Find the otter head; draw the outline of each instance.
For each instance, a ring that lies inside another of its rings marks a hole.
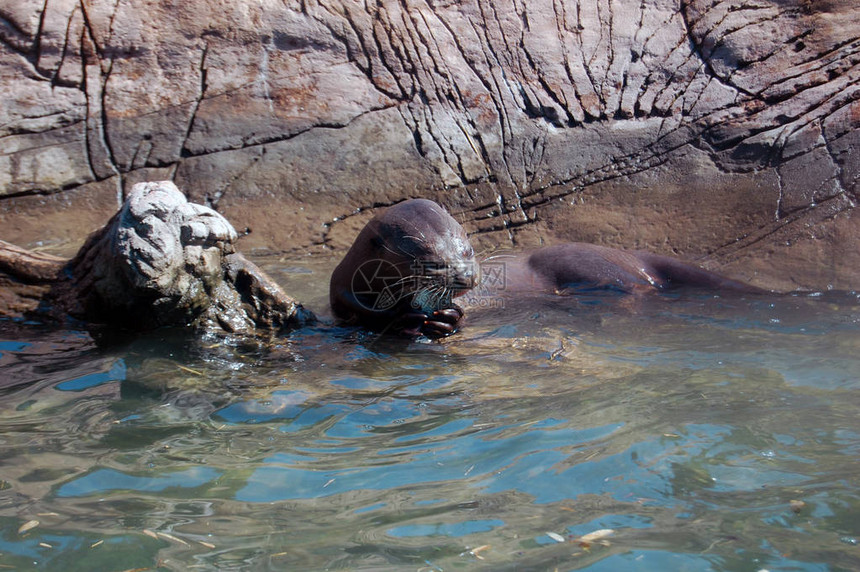
[[[404,312],[404,308],[429,313],[452,305],[452,298],[461,295],[478,284],[481,275],[472,247],[464,230],[451,215],[433,201],[422,199],[413,199],[396,204],[373,218],[360,233],[343,260],[334,271],[331,284],[331,301],[334,312],[343,317],[371,312],[386,313]]]

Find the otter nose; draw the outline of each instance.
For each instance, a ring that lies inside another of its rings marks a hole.
[[[480,267],[475,261],[466,261],[459,263],[451,269],[453,270],[451,277],[452,281],[451,287],[460,290],[467,290],[475,287],[479,284],[481,277]]]

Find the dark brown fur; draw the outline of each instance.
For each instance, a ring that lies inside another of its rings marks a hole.
[[[463,311],[451,300],[477,285],[479,278],[478,269],[472,248],[462,227],[440,206],[429,200],[415,199],[396,204],[373,218],[360,233],[332,276],[330,286],[330,302],[334,314],[341,319],[377,330],[412,336],[421,334],[438,337],[454,333],[462,321]]]
[[[334,314],[341,319],[377,330],[413,336],[423,334],[434,337],[452,334],[461,324],[464,312],[451,300],[477,285],[480,273],[465,231],[444,209],[430,200],[416,199],[394,205],[378,215],[367,224],[332,275],[330,290],[330,301]],[[533,292],[561,292],[578,288],[611,288],[627,292],[687,287],[747,293],[764,291],[673,258],[640,251],[629,251],[583,243],[566,243],[516,255],[498,257],[492,264],[504,265],[504,284],[496,285],[506,293]]]
[[[664,290],[676,287],[689,287],[738,292],[762,292],[758,288],[720,275],[671,257],[640,251],[630,251],[584,243],[566,243],[541,249],[514,259],[514,263],[521,261],[526,267],[537,289],[557,291],[579,287],[607,287],[625,291],[652,289]],[[509,285],[516,290],[527,286],[516,282]]]

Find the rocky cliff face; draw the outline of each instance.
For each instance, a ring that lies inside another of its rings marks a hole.
[[[860,24],[854,0],[405,0],[239,1],[22,0],[0,4],[0,238],[27,244],[39,239],[79,243],[87,232],[104,224],[134,182],[171,178],[195,200],[220,210],[236,227],[254,230],[242,246],[314,252],[346,246],[374,209],[412,195],[434,198],[454,212],[484,250],[566,240],[584,240],[682,255],[738,277],[771,287],[860,288],[860,230],[854,210],[860,190]]]

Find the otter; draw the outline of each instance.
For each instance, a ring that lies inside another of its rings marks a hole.
[[[452,301],[476,286],[480,279],[480,271],[466,232],[449,213],[433,201],[422,199],[412,199],[393,205],[374,217],[363,229],[332,275],[330,285],[330,302],[334,315],[348,323],[358,324],[374,330],[408,336],[442,337],[454,333],[463,321],[464,311]]]
[[[719,291],[729,291],[743,293],[761,293],[765,291],[746,283],[729,278],[675,258],[643,251],[630,251],[587,243],[571,242],[542,248],[508,257],[502,257],[504,270],[501,282],[485,285],[488,292],[494,289],[512,293],[521,292],[551,292],[560,293],[573,292],[580,289],[611,289],[627,293],[647,291],[661,291],[682,287],[701,288]]]
[[[465,230],[447,211],[431,200],[412,199],[394,205],[377,215],[366,225],[332,275],[330,287],[330,300],[333,313],[340,319],[376,330],[410,336],[444,337],[457,331],[464,319],[464,310],[453,301],[477,286],[481,278],[481,271]],[[492,264],[503,266],[502,279],[495,273],[492,285],[482,287],[483,292],[515,296],[519,293],[538,292],[566,293],[583,288],[609,288],[625,292],[660,291],[678,287],[691,287],[743,293],[762,293],[766,291],[671,257],[640,251],[631,251],[584,243],[571,242],[504,257]]]

